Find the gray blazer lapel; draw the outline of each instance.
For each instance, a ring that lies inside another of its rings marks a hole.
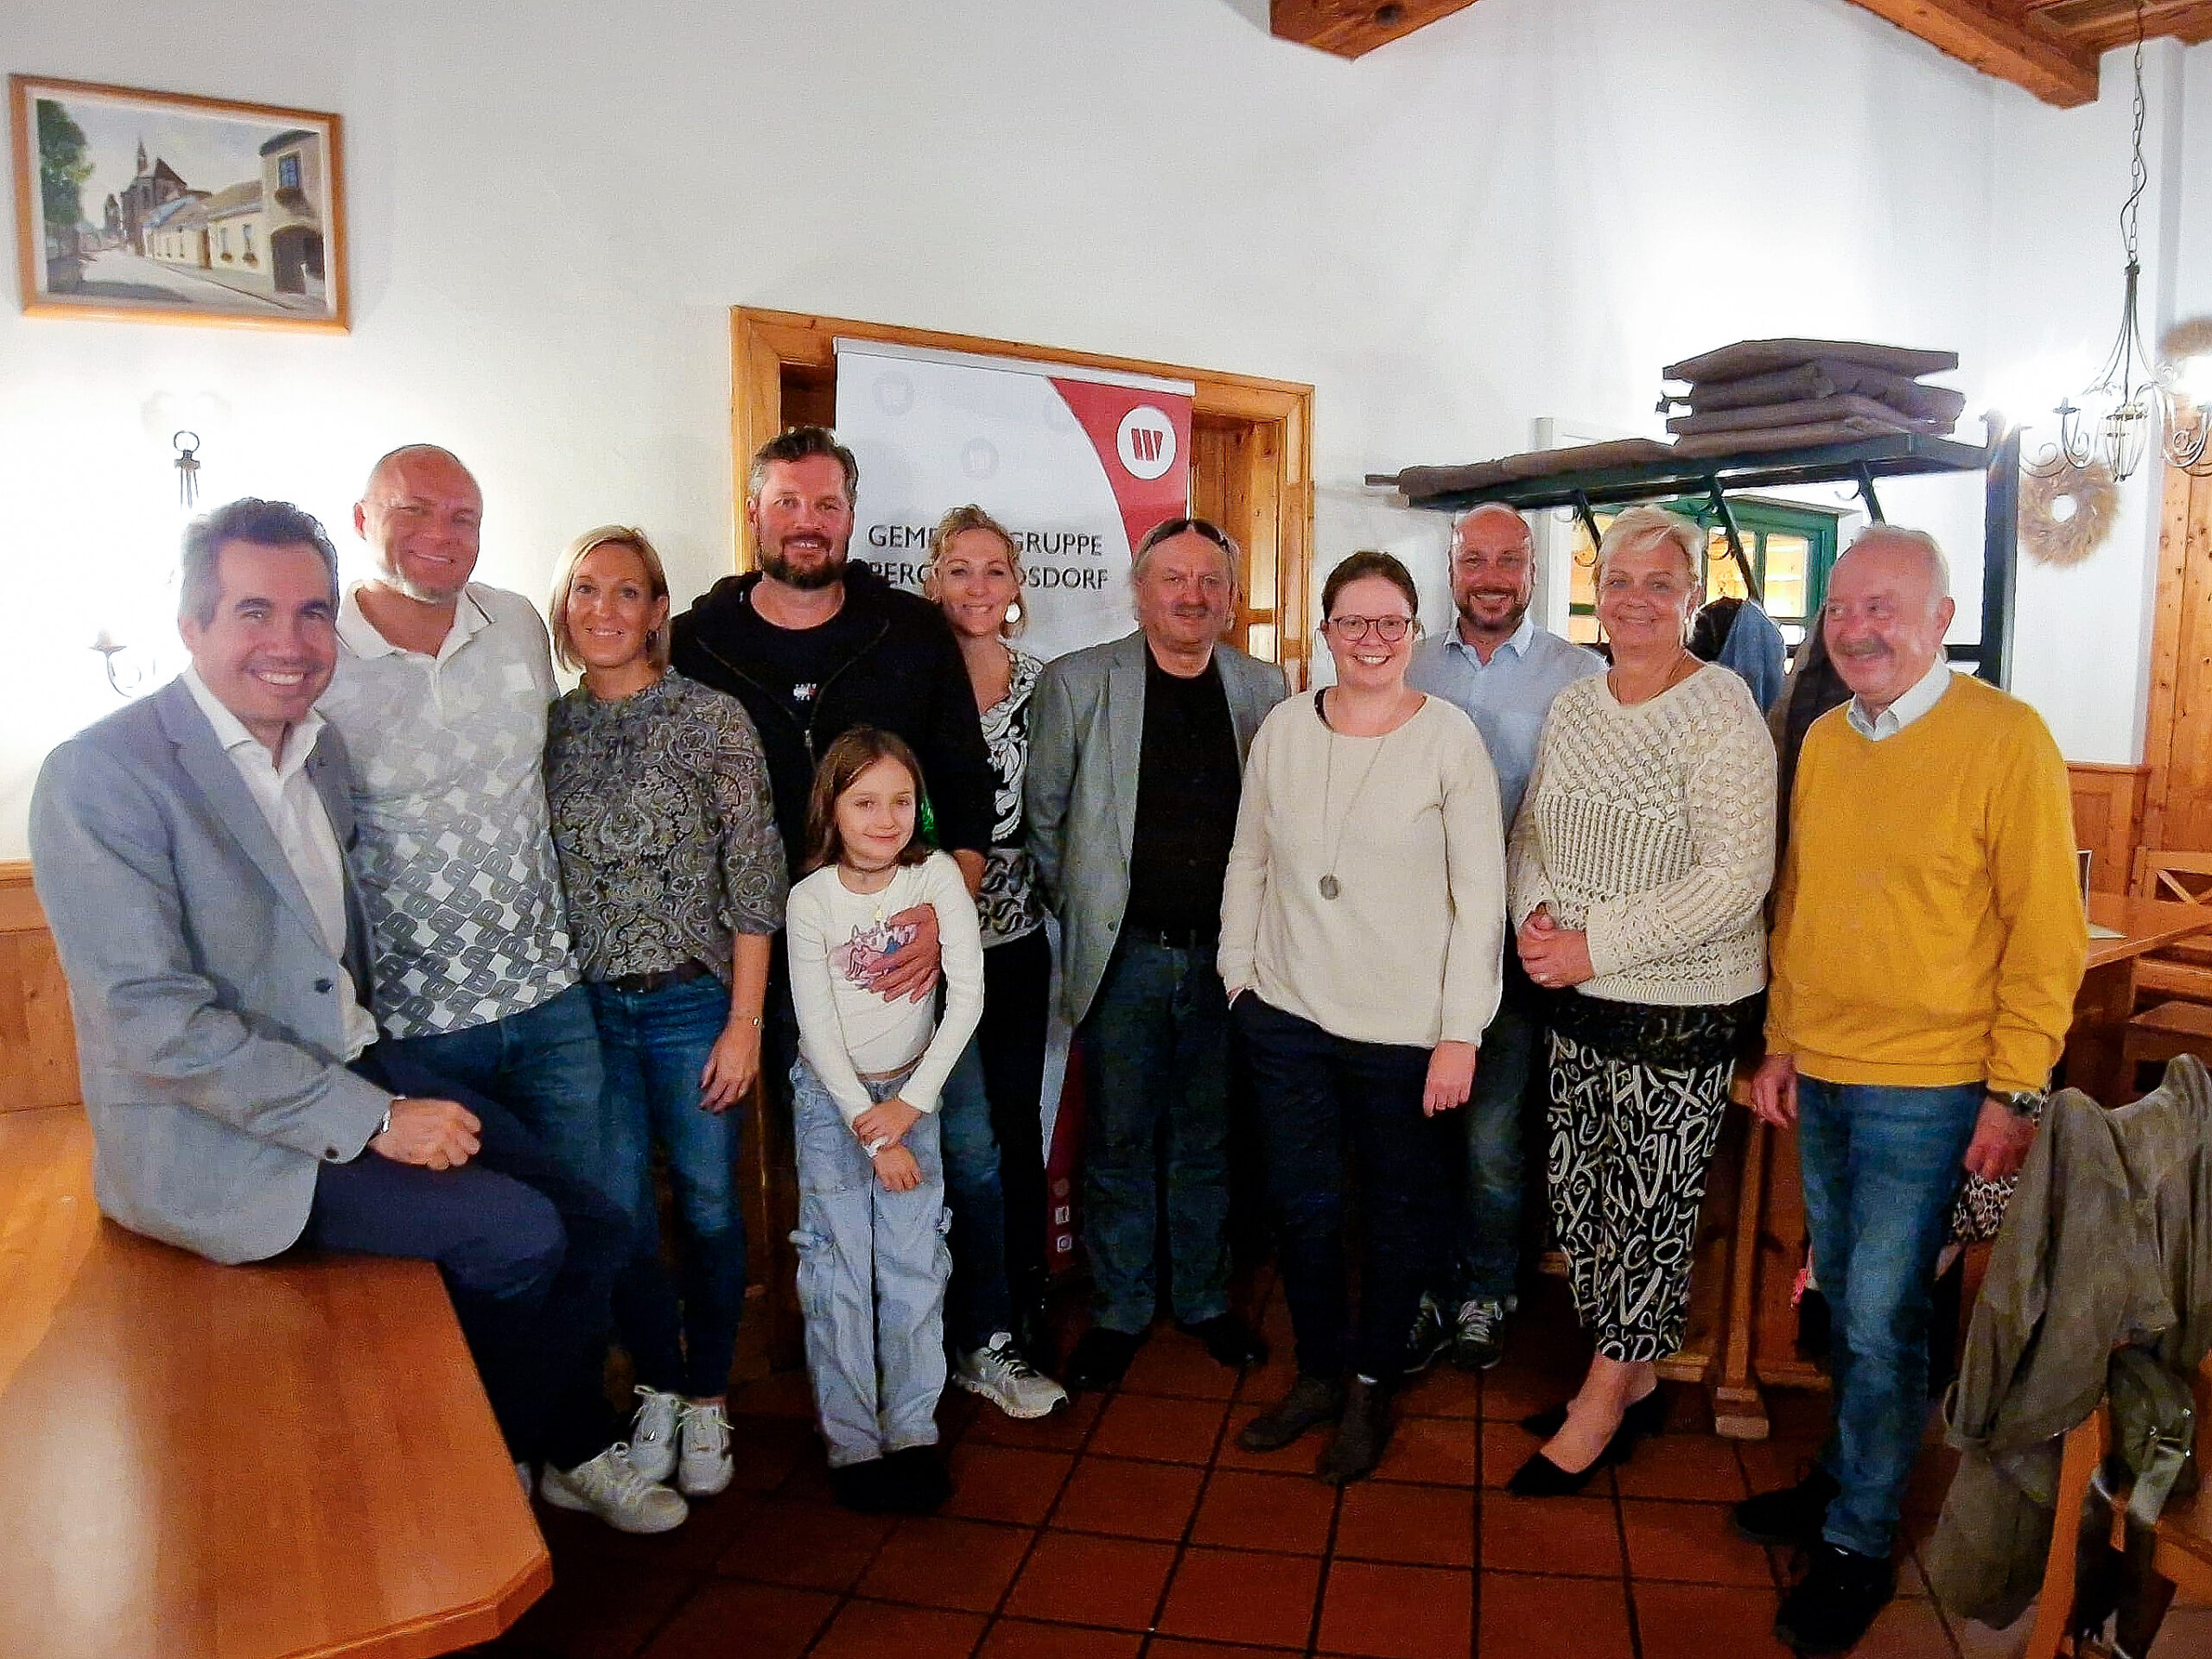
[[[1115,807],[1121,850],[1125,861],[1133,855],[1135,816],[1140,783],[1147,651],[1141,632],[1121,641],[1109,672],[1106,696]]]
[[[160,716],[165,731],[176,745],[181,767],[207,798],[216,817],[281,898],[308,927],[311,937],[320,938],[320,926],[305,894],[248,787],[219,744],[213,728],[181,679],[160,692]]]
[[[357,880],[353,861],[356,831],[349,766],[344,760],[334,728],[326,724],[305,766],[326,810],[340,848],[347,926],[344,963],[355,984],[356,993],[365,1005],[370,992],[369,962],[372,926]]]

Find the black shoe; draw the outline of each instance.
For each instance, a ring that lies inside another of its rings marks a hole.
[[[1578,1494],[1599,1471],[1606,1466],[1608,1445],[1587,1467],[1579,1471],[1568,1471],[1549,1459],[1541,1450],[1533,1453],[1507,1482],[1507,1491],[1517,1496],[1534,1497],[1565,1497]]]
[[[1503,1301],[1495,1297],[1464,1300],[1457,1308],[1451,1343],[1452,1363],[1458,1370],[1473,1371],[1487,1370],[1499,1363],[1504,1351],[1503,1333],[1508,1312]]]
[[[882,1459],[871,1459],[830,1470],[830,1479],[834,1502],[853,1513],[876,1515],[891,1512],[887,1502],[893,1484]]]
[[[1058,1362],[1058,1350],[1047,1312],[1041,1299],[1016,1310],[1013,1334],[1017,1352],[1039,1373],[1050,1376],[1057,1372]]]
[[[1268,1345],[1260,1335],[1236,1313],[1230,1312],[1192,1323],[1177,1322],[1177,1329],[1200,1340],[1215,1361],[1233,1370],[1264,1364],[1268,1357]]]
[[[1746,1540],[1763,1546],[1812,1548],[1820,1543],[1828,1507],[1840,1489],[1833,1477],[1817,1465],[1796,1485],[1754,1496],[1734,1505],[1732,1516],[1734,1530]]]
[[[1452,1348],[1452,1330],[1446,1324],[1441,1309],[1431,1296],[1423,1294],[1410,1336],[1402,1370],[1405,1376],[1415,1375],[1424,1370],[1440,1355]]]
[[[1121,1381],[1144,1339],[1142,1333],[1128,1333],[1094,1325],[1081,1335],[1070,1354],[1063,1380],[1067,1388],[1077,1390],[1098,1391],[1112,1388]]]
[[[1859,1642],[1894,1594],[1894,1573],[1890,1562],[1824,1542],[1815,1551],[1810,1573],[1783,1600],[1774,1625],[1777,1639],[1806,1657],[1846,1654]]]
[[[1580,1471],[1568,1471],[1549,1459],[1541,1450],[1532,1454],[1508,1483],[1508,1490],[1520,1496],[1541,1497],[1570,1496],[1579,1492],[1599,1471],[1626,1462],[1646,1432],[1643,1425],[1656,1416],[1663,1422],[1664,1407],[1656,1390],[1629,1408],[1617,1428],[1590,1465]]]
[[[1237,1434],[1237,1445],[1249,1452],[1274,1452],[1289,1445],[1311,1429],[1343,1415],[1344,1390],[1336,1381],[1300,1374],[1281,1402],[1251,1420]]]
[[[1663,1433],[1666,1417],[1666,1405],[1661,1391],[1657,1388],[1627,1408],[1621,1427],[1638,1438]],[[1567,1420],[1567,1405],[1564,1403],[1529,1415],[1519,1421],[1521,1427],[1546,1440],[1558,1433]]]
[[[936,1446],[922,1446],[906,1448],[887,1454],[881,1461],[884,1475],[883,1510],[888,1513],[919,1516],[933,1515],[950,1497],[950,1479]]]
[[[1356,1376],[1345,1386],[1343,1409],[1336,1434],[1317,1461],[1315,1473],[1327,1484],[1342,1486],[1369,1476],[1382,1460],[1391,1434],[1390,1415],[1385,1393],[1379,1383],[1369,1383]]]

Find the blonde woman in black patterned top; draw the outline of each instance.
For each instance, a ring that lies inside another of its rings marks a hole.
[[[1023,785],[1027,766],[1030,698],[1044,665],[1008,642],[1024,626],[1020,605],[1024,575],[1014,537],[984,510],[971,504],[947,513],[932,535],[923,591],[942,608],[959,645],[972,685],[995,780],[995,824],[978,903],[984,946],[986,1004],[976,1040],[1000,1152],[1007,1272],[1020,1347],[1040,1368],[1050,1363],[1042,1306],[1048,1270],[1045,1251],[1047,1215],[1040,1110],[1052,960],[1042,900],[1025,842]]]
[[[668,671],[668,589],[661,563],[642,531],[607,525],[577,538],[561,563],[549,607],[554,655],[584,680],[549,713],[545,784],[575,946],[599,1027],[605,1068],[597,1182],[632,1217],[633,1256],[614,1287],[616,1327],[633,1360],[642,1401],[631,1436],[631,1461],[643,1473],[697,1497],[721,1491],[733,1476],[723,1403],[747,1283],[746,1248],[734,1166],[741,1123],[735,1108],[757,1077],[771,938],[783,919],[788,874],[757,729],[737,701]],[[651,1150],[657,1141],[668,1154],[681,1233],[681,1287],[661,1265]]]

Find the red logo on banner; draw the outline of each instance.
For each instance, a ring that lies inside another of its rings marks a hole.
[[[1051,382],[1089,436],[1115,496],[1132,550],[1154,524],[1187,512],[1191,407],[1187,395],[1055,376]]]

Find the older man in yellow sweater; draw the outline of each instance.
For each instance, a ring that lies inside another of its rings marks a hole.
[[[1766,1057],[1753,1082],[1753,1109],[1777,1126],[1796,1122],[1815,1270],[1834,1311],[1834,1428],[1814,1471],[1798,1486],[1748,1499],[1735,1512],[1738,1529],[1759,1541],[1811,1548],[1811,1573],[1783,1602],[1776,1635],[1802,1654],[1843,1653],[1853,1646],[1894,1592],[1891,1560],[1899,1505],[1925,1425],[1929,1294],[1949,1208],[1965,1171],[1999,1179],[2017,1171],[2035,1134],[2035,1116],[2069,1023],[2087,946],[2065,764],[2034,710],[1982,681],[1950,673],[1941,643],[1954,612],[1941,549],[1924,532],[1876,524],[1835,565],[1822,618],[1827,647],[1854,698],[1814,723],[1797,764],[1772,943]]]

